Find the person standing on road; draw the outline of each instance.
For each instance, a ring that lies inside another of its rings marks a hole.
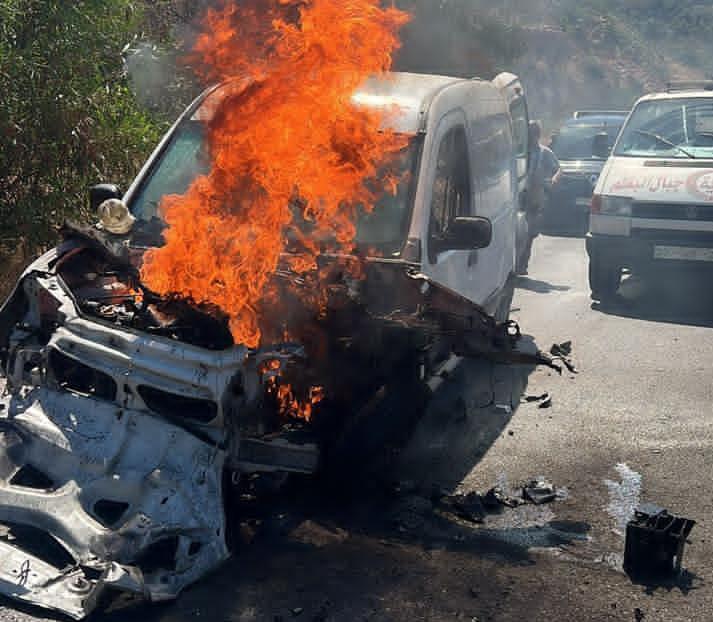
[[[546,202],[546,195],[549,188],[558,182],[561,172],[559,160],[551,149],[541,144],[542,127],[539,121],[531,121],[529,125],[529,140],[530,148],[527,201],[526,209],[528,228],[528,239],[525,251],[522,274],[527,274],[534,239],[539,236]]]

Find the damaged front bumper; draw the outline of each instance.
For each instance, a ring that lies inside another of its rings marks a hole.
[[[176,426],[141,413],[85,397],[37,387],[1,400],[0,437],[0,522],[6,526],[0,538],[0,593],[81,619],[95,607],[102,592],[108,587],[137,593],[155,602],[170,599],[227,558],[221,484],[225,451]]]

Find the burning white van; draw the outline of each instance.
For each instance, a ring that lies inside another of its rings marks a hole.
[[[301,274],[290,267],[290,239],[285,240],[285,261],[273,275],[277,312],[265,315],[260,347],[236,343],[224,312],[212,304],[153,292],[141,282],[140,269],[145,252],[160,244],[164,227],[158,209],[164,195],[182,193],[206,165],[204,124],[222,87],[201,95],[169,132],[125,196],[111,186],[95,187],[91,198],[102,214],[100,225],[66,227],[61,244],[28,267],[0,313],[0,353],[6,386],[0,401],[0,524],[0,564],[0,593],[80,618],[91,612],[106,587],[142,594],[152,600],[169,599],[228,557],[223,499],[224,473],[284,472],[313,473],[324,460],[347,461],[354,445],[362,462],[386,440],[390,431],[421,410],[430,390],[429,381],[450,354],[550,363],[545,356],[526,356],[514,350],[519,332],[507,322],[515,258],[516,173],[508,105],[491,82],[396,73],[367,83],[353,99],[361,107],[399,106],[396,130],[408,137],[397,188],[359,221],[352,255],[321,254],[317,270]],[[317,286],[325,294],[317,313],[303,301]]]

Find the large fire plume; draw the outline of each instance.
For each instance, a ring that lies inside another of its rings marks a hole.
[[[353,94],[368,76],[388,71],[398,44],[397,32],[408,16],[395,8],[381,8],[379,0],[254,0],[247,2],[228,2],[208,11],[193,53],[206,80],[227,83],[224,96],[207,129],[212,169],[196,180],[185,195],[165,197],[160,209],[166,222],[165,245],[146,254],[141,278],[148,287],[160,294],[175,293],[198,301],[215,303],[229,315],[234,340],[254,348],[260,344],[260,310],[271,276],[275,273],[288,239],[299,240],[299,253],[290,260],[291,268],[301,273],[313,269],[327,239],[333,250],[350,250],[355,234],[355,215],[358,204],[369,210],[378,197],[365,181],[375,177],[379,168],[405,146],[405,139],[384,129],[384,113],[357,107],[350,102]]]

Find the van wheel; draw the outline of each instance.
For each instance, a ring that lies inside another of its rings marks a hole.
[[[612,300],[616,295],[620,285],[622,270],[620,266],[610,264],[603,261],[599,258],[595,256],[590,258],[589,269],[589,281],[592,294],[592,298],[604,302]]]

